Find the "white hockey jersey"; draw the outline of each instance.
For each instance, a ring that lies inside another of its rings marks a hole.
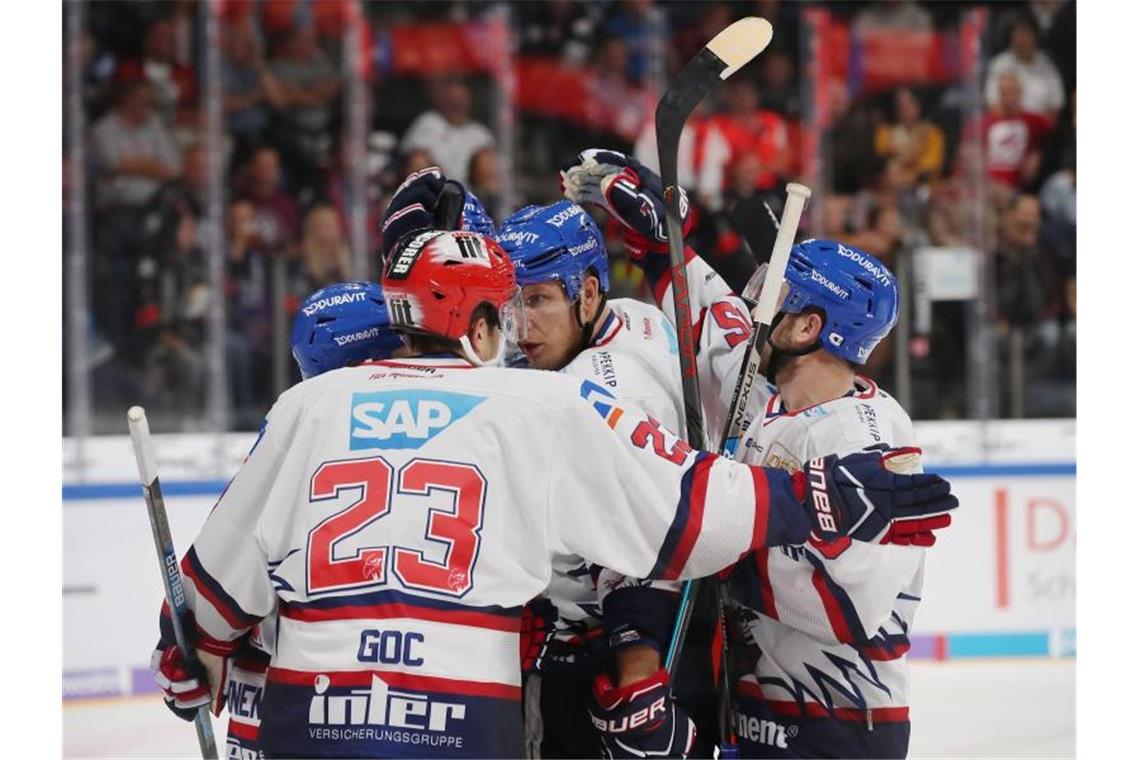
[[[898,722],[906,718],[908,635],[921,594],[925,550],[919,547],[855,542],[845,539],[829,544],[811,541],[801,546],[758,550],[739,564],[730,580],[733,601],[739,605],[747,644],[758,658],[752,673],[738,681],[742,712],[747,714],[747,698],[761,699],[769,713],[784,716],[828,716],[873,727],[875,722]],[[890,469],[908,474],[922,471],[910,419],[897,402],[868,379],[859,377],[853,390],[846,396],[801,410],[784,409],[779,394],[769,398],[763,416],[755,419],[744,437],[745,461],[797,472],[808,459],[832,453],[844,455],[881,447],[899,450],[888,460]]]
[[[738,681],[738,732],[746,756],[766,755],[763,746],[785,748],[790,740],[772,719],[797,716],[857,722],[872,731],[876,722],[891,724],[878,743],[863,736],[850,745],[839,746],[852,732],[813,731],[805,722],[797,732],[795,756],[812,756],[824,752],[850,756],[906,754],[906,730],[894,730],[908,720],[906,652],[909,648],[908,634],[921,593],[925,549],[918,547],[861,543],[843,539],[833,544],[760,549],[737,564],[730,579],[731,589],[756,661],[752,672]],[[889,466],[900,473],[922,471],[910,418],[897,402],[867,378],[859,378],[850,394],[804,410],[786,410],[775,388],[757,379],[746,417],[748,421],[739,455],[747,462],[798,472],[808,459],[834,453],[845,455],[873,448],[901,449]],[[715,431],[723,424],[752,330],[746,307],[705,261],[686,251],[703,405]],[[670,286],[664,282],[656,291],[667,307],[671,299]]]
[[[596,383],[551,373],[474,367],[456,358],[423,358],[377,362],[330,372],[295,386],[278,399],[252,452],[209,516],[182,563],[203,649],[221,653],[261,619],[277,611],[277,638],[261,708],[261,743],[267,753],[314,756],[516,756],[522,749],[518,636],[522,604],[548,586],[554,554],[576,554],[629,575],[672,578],[711,574],[757,546],[801,542],[809,530],[808,512],[795,500],[790,477],[695,451],[633,407],[625,407]]]

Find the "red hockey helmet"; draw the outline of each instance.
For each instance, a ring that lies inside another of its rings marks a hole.
[[[484,302],[499,311],[500,325],[508,338],[517,339],[517,330],[526,323],[518,318],[521,313],[520,298],[513,265],[509,257],[492,238],[468,231],[425,231],[410,238],[393,252],[383,270],[381,282],[393,330],[431,334],[456,340],[466,335],[474,311]]]

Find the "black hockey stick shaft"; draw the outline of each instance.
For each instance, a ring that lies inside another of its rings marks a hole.
[[[696,449],[705,449],[704,422],[700,396],[687,273],[685,265],[681,197],[678,181],[678,157],[680,138],[685,122],[701,100],[719,84],[762,51],[772,39],[772,27],[766,20],[752,17],[737,21],[721,32],[687,64],[662,97],[655,114],[658,155],[667,209],[666,225],[669,248],[674,317],[677,328],[680,366],[688,443]],[[695,595],[693,581],[684,585],[676,623],[666,662],[671,682],[675,678],[678,661],[692,616]],[[722,749],[734,744],[730,724],[727,664],[725,660],[718,683],[718,727]],[[715,577],[702,582],[717,584]]]
[[[128,423],[158,560],[161,567],[166,598],[176,642],[186,664],[198,663],[192,640],[184,627],[188,612],[181,576],[151,447],[148,422],[143,407],[135,406],[128,411]],[[218,759],[209,706],[203,705],[196,710],[194,721],[202,758]],[[203,674],[206,670],[199,665],[197,669]]]
[[[465,194],[461,184],[449,179],[444,185],[433,209],[433,228],[439,230],[456,230],[460,226],[465,199]]]

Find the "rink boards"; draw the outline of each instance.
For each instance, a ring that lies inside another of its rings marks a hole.
[[[1044,656],[1075,656],[1075,420],[918,423],[916,433],[925,450],[926,467],[949,476],[961,501],[952,529],[943,533],[927,558],[924,598],[917,617],[910,656],[915,659]],[[155,690],[146,662],[157,638],[156,618],[162,592],[152,541],[127,436],[88,439],[81,449],[75,441],[64,441],[64,698],[142,694]],[[155,436],[155,447],[176,546],[182,553],[254,439],[251,433],[220,436]]]

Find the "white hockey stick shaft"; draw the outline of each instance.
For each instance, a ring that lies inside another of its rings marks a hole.
[[[176,642],[186,663],[194,663],[198,658],[183,626],[184,617],[188,612],[176,553],[174,547],[151,445],[149,427],[144,409],[134,405],[127,412],[129,429],[159,564],[162,571],[165,594]],[[194,720],[202,757],[210,760],[218,757],[209,707],[204,705],[197,709]],[[211,685],[207,683],[206,687],[212,691]]]
[[[787,196],[765,278],[757,304],[752,311],[753,331],[734,389],[720,443],[720,454],[738,459],[743,450],[739,445],[744,432],[744,422],[755,381],[759,372],[760,358],[779,304],[779,298],[799,222],[811,192],[807,186],[791,182],[786,187]]]
[[[812,191],[806,186],[796,183],[789,183],[786,188],[787,197],[783,211],[766,278],[753,314],[756,321],[764,325],[770,325],[775,315],[785,274],[801,216]]]

